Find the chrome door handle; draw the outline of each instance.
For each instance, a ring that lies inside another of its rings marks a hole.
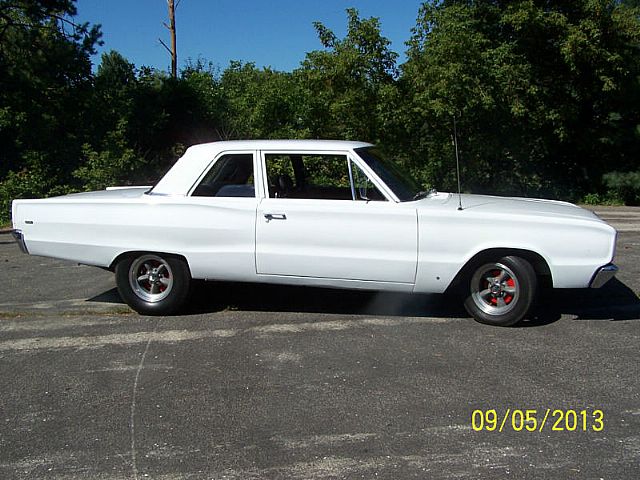
[[[268,223],[269,221],[273,220],[286,220],[287,216],[283,213],[266,213],[265,212],[264,217]]]

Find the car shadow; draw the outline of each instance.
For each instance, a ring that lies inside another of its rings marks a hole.
[[[94,302],[116,304],[120,304],[124,305],[124,302],[120,296],[116,288],[115,287],[111,289],[92,297],[87,300],[89,302]]]
[[[218,299],[218,309],[227,309],[253,311],[295,312],[392,316],[423,316],[458,317],[466,315],[463,307],[456,301],[442,295],[415,295],[391,292],[376,292],[361,290],[351,290],[259,284],[236,284],[212,282],[199,282],[195,287],[189,310],[194,313],[204,313],[213,309],[212,299]]]
[[[532,310],[530,318],[520,323],[519,326],[537,326],[549,324],[558,320],[563,314],[572,315],[577,320],[609,320],[613,321],[632,320],[640,320],[640,298],[632,289],[615,277],[602,287],[598,289],[565,289],[545,290],[539,293],[536,305]]]
[[[192,315],[218,312],[222,310],[319,313],[351,315],[404,316],[454,318],[469,318],[460,301],[448,295],[430,294],[412,294],[273,285],[198,281],[195,285],[189,302],[183,314]],[[541,291],[530,316],[517,326],[530,327],[548,325],[560,319],[563,314],[575,316],[577,320],[640,320],[640,300],[633,290],[617,279],[613,279],[600,289],[569,289]],[[118,290],[114,288],[89,299],[87,301],[122,304]]]

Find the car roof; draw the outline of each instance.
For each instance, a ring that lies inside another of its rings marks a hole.
[[[184,154],[155,186],[150,193],[166,195],[185,195],[205,169],[218,154],[225,151],[260,150],[301,151],[342,151],[371,146],[372,144],[364,142],[337,140],[308,140],[245,140],[223,141],[200,144],[189,147]]]
[[[351,149],[370,146],[372,144],[364,142],[340,140],[310,139],[292,139],[288,140],[282,139],[265,139],[261,140],[244,140],[222,141],[206,143],[193,146],[189,148],[215,151],[252,148],[255,149],[294,149],[327,150],[338,149],[336,150]]]

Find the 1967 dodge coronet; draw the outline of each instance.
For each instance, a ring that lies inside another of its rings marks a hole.
[[[421,192],[414,181],[368,143],[340,141],[223,141],[193,146],[154,187],[117,188],[45,199],[13,201],[14,235],[25,253],[60,258],[114,270],[120,295],[136,311],[146,314],[172,314],[186,302],[193,278],[427,293],[460,292],[467,311],[478,321],[496,325],[511,325],[524,318],[530,308],[539,285],[567,288],[599,287],[614,275],[615,230],[591,212],[565,202],[531,199]]]

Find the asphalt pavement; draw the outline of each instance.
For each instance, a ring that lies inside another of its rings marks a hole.
[[[9,234],[0,235],[0,479],[60,478],[65,479],[339,479],[343,478],[430,479],[541,479],[640,479],[640,209],[613,207],[596,211],[619,230],[617,264],[622,268],[617,278],[601,289],[543,292],[533,316],[517,328],[495,328],[476,323],[444,295],[417,296],[255,285],[199,284],[187,313],[173,317],[144,317],[131,312],[118,298],[112,274],[95,268],[21,254]]]

